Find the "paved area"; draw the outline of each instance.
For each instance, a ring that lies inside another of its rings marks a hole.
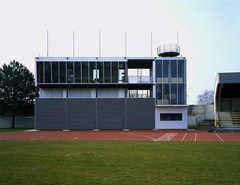
[[[70,131],[34,131],[12,132],[4,132],[0,133],[0,140],[133,140],[156,141],[180,141],[185,142],[183,141],[194,142],[240,142],[240,133],[217,133],[205,131],[185,130],[160,130],[156,131],[148,130],[132,130],[128,131],[116,130],[102,130],[98,131],[86,130],[87,131],[82,130]]]

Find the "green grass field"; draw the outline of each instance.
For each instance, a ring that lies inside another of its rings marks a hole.
[[[213,184],[240,184],[240,143],[221,143],[189,142],[158,142],[136,141],[0,141],[0,184],[85,184],[122,184]]]

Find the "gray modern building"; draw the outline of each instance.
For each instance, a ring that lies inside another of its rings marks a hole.
[[[166,129],[187,129],[186,78],[186,59],[183,57],[177,57],[179,54],[179,45],[165,45],[159,47],[158,52],[159,57],[56,57],[36,57],[36,85],[39,91],[39,98],[36,98],[36,107],[35,128],[40,130],[47,129],[65,129],[69,130],[76,129]]]

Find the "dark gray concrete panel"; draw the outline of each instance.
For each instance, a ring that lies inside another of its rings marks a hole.
[[[66,129],[95,129],[96,123],[96,99],[90,98],[84,98],[79,99],[67,99],[67,125]]]
[[[155,113],[154,98],[143,98],[135,99],[127,98],[129,99],[121,98],[93,98],[53,99],[36,99],[36,129],[44,130],[49,129],[94,129],[155,129]]]
[[[155,127],[155,109],[154,98],[130,98],[128,99],[127,100],[127,122],[130,130],[131,129],[154,129]]]
[[[37,97],[36,102],[36,127],[37,130],[48,129],[63,129],[65,128],[66,120],[66,99],[38,99]]]
[[[101,98],[97,99],[97,110],[98,128],[101,129],[124,129],[125,121],[125,98]]]

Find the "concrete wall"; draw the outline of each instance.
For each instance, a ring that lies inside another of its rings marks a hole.
[[[187,114],[187,107],[180,107],[177,106],[173,107],[156,107],[155,110],[155,128],[158,129],[187,129],[188,122],[187,119],[188,119]],[[160,121],[160,113],[181,113],[182,115],[182,121]]]
[[[214,105],[189,105],[188,110],[188,125],[199,125],[197,124],[201,123],[206,120],[214,120]]]
[[[16,117],[15,120],[15,128],[34,128],[34,117]],[[1,118],[0,116],[0,128],[11,128],[11,117],[7,117]]]

